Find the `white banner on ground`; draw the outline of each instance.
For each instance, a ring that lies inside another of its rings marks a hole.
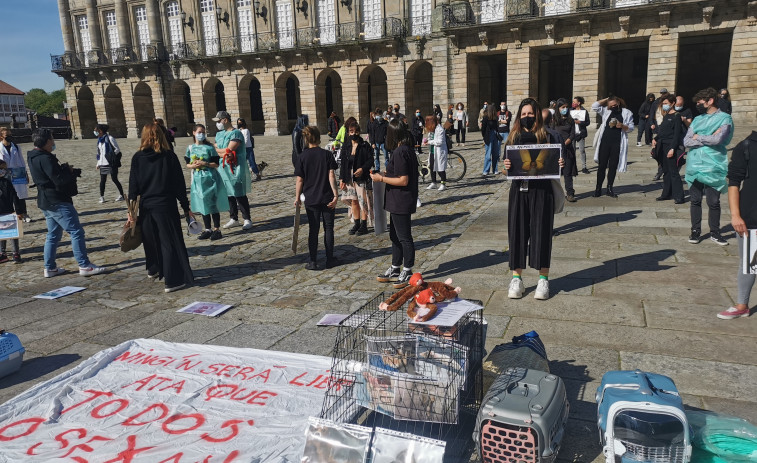
[[[300,458],[309,416],[319,415],[326,389],[329,385],[331,358],[299,354],[215,346],[171,343],[140,338],[100,352],[71,370],[36,386],[0,406],[0,462],[155,463],[188,463],[295,462]]]

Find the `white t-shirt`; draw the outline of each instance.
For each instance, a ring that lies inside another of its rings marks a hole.
[[[251,134],[249,130],[250,129],[244,128],[243,129],[239,129],[242,134],[243,134],[245,141],[245,145],[248,149],[252,147],[252,143]]]

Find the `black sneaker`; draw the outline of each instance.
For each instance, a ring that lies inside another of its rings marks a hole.
[[[222,234],[220,230],[213,230],[210,235],[210,240],[213,241],[218,240],[222,238]]]
[[[393,284],[394,289],[399,289],[403,288],[407,286],[412,275],[412,270],[407,270],[403,269],[400,273],[397,279]]]
[[[4,253],[0,254],[0,263],[8,262],[9,259],[8,258],[6,254],[7,253]]]
[[[198,237],[199,240],[206,240],[210,238],[212,234],[213,233],[209,230],[204,230]]]
[[[369,233],[367,226],[367,222],[365,221],[364,220],[361,224],[361,225],[356,232],[357,235],[365,235]]]
[[[710,239],[715,243],[721,246],[727,246],[728,242],[724,239],[722,237],[719,233],[711,233]]]
[[[14,263],[14,264],[18,264],[22,262],[22,260],[19,253],[14,253],[12,258]]]
[[[385,272],[377,276],[377,281],[382,283],[386,283],[397,279],[400,275],[400,268],[391,266]]]
[[[355,222],[353,226],[348,232],[349,235],[353,235],[357,233],[361,226],[361,224],[360,220],[355,220]]]
[[[701,240],[700,230],[692,230],[691,234],[688,239],[688,242],[694,244],[698,244]]]
[[[317,270],[319,269],[316,262],[312,261],[311,261],[304,267],[308,270]]]
[[[583,168],[581,172],[584,174],[590,174],[590,172],[587,168]]]

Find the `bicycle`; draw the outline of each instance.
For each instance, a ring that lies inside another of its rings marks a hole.
[[[461,180],[465,175],[467,168],[467,164],[464,158],[459,154],[451,151],[448,153],[446,169],[447,181],[451,181],[453,182]],[[416,152],[419,168],[419,174],[422,180],[422,183],[425,183],[425,179],[430,173],[428,158],[428,154],[423,154],[422,157]]]

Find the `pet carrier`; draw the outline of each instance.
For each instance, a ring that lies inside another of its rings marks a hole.
[[[533,331],[513,337],[511,342],[501,344],[494,347],[483,364],[484,376],[484,392],[488,391],[494,381],[509,368],[522,368],[541,371],[549,373],[549,362],[547,358],[546,350],[537,332]]]
[[[20,341],[16,335],[0,330],[0,378],[11,374],[19,370],[22,363],[25,350],[22,346]]]
[[[473,437],[483,463],[547,463],[555,461],[563,436],[569,410],[565,387],[561,378],[542,371],[511,367],[496,379],[483,400],[483,404],[479,412]]]
[[[690,430],[680,397],[673,381],[667,376],[637,371],[611,371],[604,375],[596,396],[598,407],[598,425],[606,463],[688,463],[691,457]]]

